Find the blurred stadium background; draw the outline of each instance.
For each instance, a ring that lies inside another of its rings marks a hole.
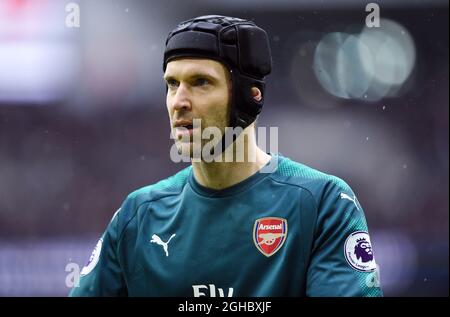
[[[229,0],[217,1],[80,0],[80,28],[70,28],[65,25],[67,0],[0,0],[0,296],[66,296],[69,290],[65,284],[67,263],[84,264],[113,214],[129,192],[168,176],[185,166],[170,162],[169,151],[171,145],[162,76],[162,54],[166,35],[179,22],[198,15],[221,14],[251,19],[269,32],[275,69],[268,79],[267,100],[258,126],[279,126],[279,151],[286,156],[342,178],[352,186],[365,210],[386,296],[448,296],[449,210],[449,100],[448,1],[378,1],[381,19],[379,28],[366,28],[366,1]]]

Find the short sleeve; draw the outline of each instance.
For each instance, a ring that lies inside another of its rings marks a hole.
[[[360,297],[365,296],[369,297],[382,296],[382,292],[379,283],[378,273],[364,212],[355,195],[348,185],[346,187],[330,182],[326,187],[323,195],[317,206],[318,209],[310,260],[307,272],[307,285],[306,292],[307,296],[356,296]]]
[[[86,265],[81,271],[79,285],[74,287],[69,294],[70,297],[87,296],[127,296],[127,291],[122,270],[117,254],[117,244],[119,236],[118,231],[118,219],[119,209],[114,215],[102,237],[98,241]]]

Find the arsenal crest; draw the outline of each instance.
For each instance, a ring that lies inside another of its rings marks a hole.
[[[285,241],[287,236],[287,232],[288,228],[286,219],[275,217],[264,217],[256,220],[254,225],[253,234],[253,238],[255,245],[259,251],[263,254],[268,257],[274,254],[281,248]]]

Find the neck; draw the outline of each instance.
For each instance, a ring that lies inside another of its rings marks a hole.
[[[192,163],[194,175],[198,183],[205,187],[220,190],[232,186],[246,179],[256,173],[270,161],[270,155],[266,154],[264,151],[257,147],[256,142],[255,131],[253,124],[248,127],[243,132],[232,145],[230,145],[222,155],[222,160],[219,162],[214,161],[210,162],[201,161]],[[229,162],[225,160],[227,154],[232,154],[233,161]],[[255,153],[254,157],[248,157],[250,153]],[[244,146],[239,146],[242,141]]]

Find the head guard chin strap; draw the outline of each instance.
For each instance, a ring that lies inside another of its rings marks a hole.
[[[187,57],[195,57],[213,59],[223,63],[230,71],[232,82],[232,90],[229,126],[233,128],[240,127],[244,129],[254,122],[261,111],[264,102],[265,76],[271,72],[272,64],[271,54],[268,37],[265,31],[257,26],[251,21],[238,18],[215,15],[208,15],[195,18],[181,23],[168,35],[164,54],[163,71],[166,71],[167,63],[176,58]],[[258,87],[262,94],[262,99],[258,101],[254,99],[251,93],[251,87]],[[222,150],[228,147],[222,139]]]

